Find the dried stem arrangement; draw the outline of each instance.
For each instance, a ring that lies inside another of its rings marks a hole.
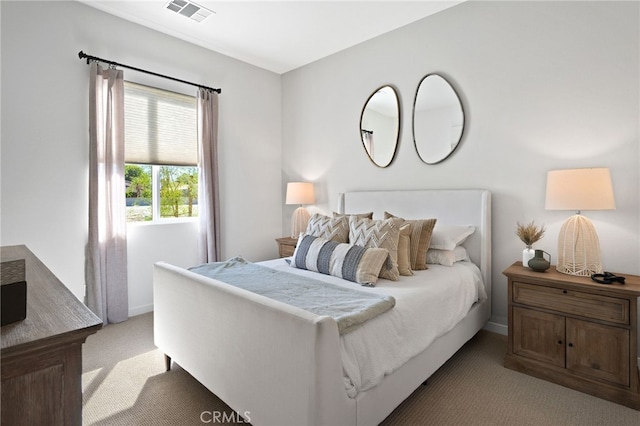
[[[545,231],[544,225],[540,226],[535,225],[534,221],[524,225],[518,222],[516,230],[516,234],[521,240],[525,245],[530,246],[541,239],[544,235]]]

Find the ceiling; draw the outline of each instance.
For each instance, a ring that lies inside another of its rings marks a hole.
[[[196,4],[214,12],[200,23],[167,9],[168,0],[119,1],[109,0],[77,0],[108,13],[251,64],[280,74],[302,66],[458,4],[465,0],[442,1],[424,0],[402,1],[339,1],[335,0],[315,1],[298,0],[278,1],[219,1],[195,0]]]

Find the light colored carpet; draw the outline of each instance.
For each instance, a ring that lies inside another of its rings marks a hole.
[[[488,332],[481,331],[428,380],[428,384],[419,388],[384,421],[383,425],[586,425],[640,425],[640,412],[507,369],[502,366],[507,337]],[[218,412],[221,420],[224,412],[230,419],[233,411],[175,363],[170,372],[164,373],[164,355],[153,346],[152,314],[144,314],[122,323],[108,326],[88,338],[83,348],[83,424],[88,425],[203,425],[201,417],[210,424],[241,424],[237,422],[212,422],[211,413]]]

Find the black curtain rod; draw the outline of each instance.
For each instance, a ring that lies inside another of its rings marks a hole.
[[[82,50],[78,54],[79,58],[82,59],[87,58],[87,65],[93,60],[111,65],[118,66],[140,72],[150,74],[156,76],[183,83],[202,88],[216,92],[220,94],[222,89],[218,88],[213,88],[194,83],[154,72],[127,65],[104,59],[94,56],[85,54]]]

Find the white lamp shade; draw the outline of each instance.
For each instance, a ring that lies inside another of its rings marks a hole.
[[[548,171],[547,179],[545,208],[549,210],[571,210],[575,211],[590,210],[606,210],[615,209],[615,203],[610,172],[608,168],[586,168],[582,169],[572,169]]]
[[[286,200],[286,204],[313,204],[315,201],[314,192],[314,188],[312,183],[304,182],[291,182],[287,184]]]

